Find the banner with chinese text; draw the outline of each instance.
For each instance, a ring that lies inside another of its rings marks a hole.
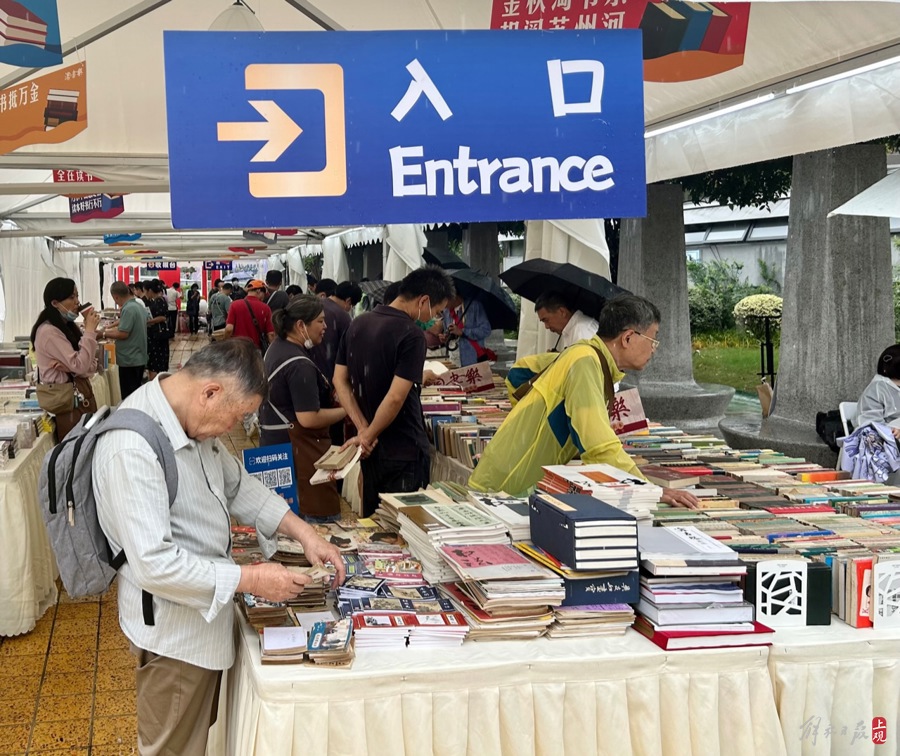
[[[435,385],[458,385],[467,393],[477,393],[493,389],[495,386],[490,362],[483,362],[459,368],[454,368],[439,376],[435,381]]]
[[[75,224],[98,218],[107,219],[116,217],[124,212],[124,197],[120,195],[94,194],[69,198],[70,221]]]
[[[617,435],[631,432],[649,427],[649,423],[647,419],[643,408],[638,389],[632,388],[616,393],[612,408],[609,413],[611,427]]]
[[[21,67],[39,68],[60,65],[63,61],[57,5],[56,0],[0,0],[0,63]]]
[[[0,154],[6,154],[22,146],[33,144],[57,144],[67,141],[84,130],[87,126],[86,64],[82,62],[0,91]]]
[[[570,29],[642,29],[643,37],[644,76],[646,81],[663,82],[687,81],[712,76],[743,65],[751,3],[686,2],[676,0],[494,0],[491,19],[491,29],[551,30]]]

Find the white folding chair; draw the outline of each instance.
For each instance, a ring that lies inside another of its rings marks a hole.
[[[845,401],[839,403],[839,412],[842,424],[844,437],[850,435],[857,426],[858,416],[858,402]],[[836,466],[837,471],[841,469],[843,450],[843,443],[839,439],[838,443],[840,448]]]

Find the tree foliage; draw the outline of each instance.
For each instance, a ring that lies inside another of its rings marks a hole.
[[[681,184],[690,200],[695,203],[714,202],[731,208],[752,206],[766,209],[770,203],[788,194],[791,186],[792,166],[792,157],[787,157],[768,161],[713,171],[680,178],[676,181]]]

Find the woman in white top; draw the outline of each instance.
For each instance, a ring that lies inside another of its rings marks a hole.
[[[876,374],[861,395],[858,404],[858,426],[869,423],[882,423],[887,425],[900,418],[900,344],[895,344],[884,351],[878,359],[876,370]],[[892,428],[894,437],[900,439],[900,428]]]

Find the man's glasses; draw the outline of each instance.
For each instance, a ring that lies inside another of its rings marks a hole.
[[[634,333],[641,336],[651,342],[651,347],[653,351],[656,351],[660,344],[659,340],[649,337],[642,333],[635,330]]]

